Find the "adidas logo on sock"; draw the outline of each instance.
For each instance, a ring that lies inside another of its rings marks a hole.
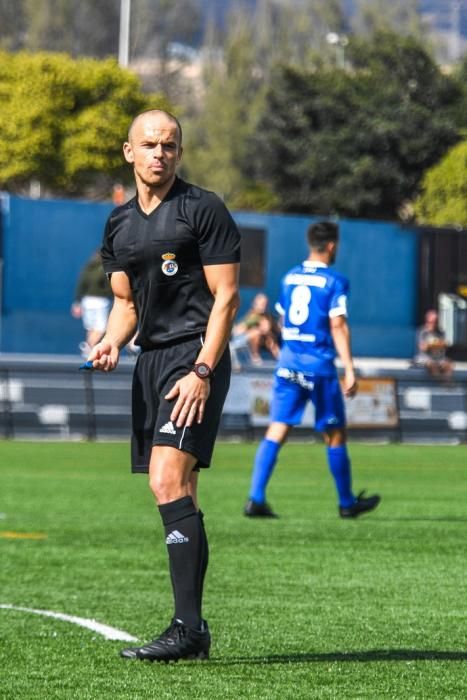
[[[171,420],[164,425],[160,428],[159,432],[161,433],[172,434],[176,434],[176,431]]]
[[[166,544],[177,544],[182,543],[189,542],[189,538],[183,535],[183,534],[176,530],[173,530],[166,538]]]

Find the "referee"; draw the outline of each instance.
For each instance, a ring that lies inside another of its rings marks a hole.
[[[161,110],[150,110],[138,115],[132,123],[123,150],[126,161],[133,166],[137,193],[135,197],[112,212],[107,223],[101,252],[105,271],[110,279],[114,300],[104,337],[89,354],[94,368],[108,373],[117,366],[120,351],[138,330],[135,343],[142,348],[134,372],[132,394],[132,472],[149,473],[149,483],[156,500],[165,531],[174,601],[174,616],[168,628],[157,638],[141,646],[121,650],[123,658],[166,662],[181,659],[205,659],[209,657],[210,633],[201,611],[203,586],[208,560],[208,545],[201,512],[197,500],[197,483],[200,468],[209,467],[222,409],[230,382],[230,359],[228,342],[234,317],[239,305],[238,278],[240,251],[239,231],[223,203],[216,195],[186,182],[175,174],[182,155],[182,130],[179,121],[171,114]]]

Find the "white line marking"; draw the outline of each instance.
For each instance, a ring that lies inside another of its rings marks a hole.
[[[121,630],[99,623],[94,620],[46,610],[34,609],[6,604],[0,604],[0,608],[5,609],[36,614],[68,622],[79,625],[104,636],[108,640],[126,641],[130,642],[137,641],[137,638]]]

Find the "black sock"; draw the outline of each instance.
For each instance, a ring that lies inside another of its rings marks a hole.
[[[201,520],[190,495],[158,507],[165,529],[170,569],[175,605],[174,617],[180,620],[189,627],[200,628],[201,622],[201,607],[203,568],[205,557],[204,551],[206,547],[205,535]]]
[[[199,514],[200,519],[202,532],[202,541],[203,545],[202,550],[202,560],[200,576],[200,609],[201,611],[201,606],[205,576],[208,565],[209,559],[209,551],[207,535],[205,530],[204,521],[204,515],[200,509]]]

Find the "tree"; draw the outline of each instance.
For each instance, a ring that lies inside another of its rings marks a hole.
[[[271,185],[284,210],[326,214],[335,212],[343,215],[392,218],[397,216],[399,207],[413,197],[423,172],[436,162],[459,138],[459,132],[450,115],[461,94],[455,82],[440,72],[424,49],[412,39],[379,33],[371,42],[359,41],[349,45],[349,56],[354,65],[351,71],[328,70],[308,71],[287,67],[281,68],[275,76],[267,97],[265,110],[257,132],[259,159],[258,175]]]
[[[421,185],[421,193],[414,203],[414,211],[418,222],[432,226],[459,226],[467,228],[467,141],[462,141],[450,150],[440,162],[425,173]]]
[[[143,67],[145,85],[150,89],[165,94],[172,101],[184,101],[189,85],[183,78],[183,70],[196,52],[191,48],[201,31],[201,14],[196,0],[180,0],[176,3],[171,0],[133,0],[130,26],[131,30],[131,59],[135,68]]]
[[[462,96],[458,104],[456,104],[456,109],[453,116],[457,124],[459,124],[465,134],[467,130],[467,54],[461,63],[453,74],[453,77],[457,80]]]
[[[271,74],[278,61],[301,65],[306,61],[315,60],[322,63],[322,56],[317,58],[319,47],[323,48],[332,63],[331,49],[324,40],[327,31],[341,29],[344,23],[341,0],[299,0],[292,8],[281,0],[260,0],[252,12],[239,5],[229,16],[224,33],[211,24],[205,38],[203,54],[209,56],[203,77],[203,89],[194,110],[197,116],[188,121],[187,137],[194,134],[193,142],[187,150],[185,169],[189,178],[221,193],[232,207],[267,210],[274,206],[277,199],[264,179],[255,173],[252,163],[256,149],[254,140],[257,124],[263,108],[265,95]]]
[[[73,0],[21,0],[24,4],[26,30],[24,44],[25,49],[36,51],[65,51],[73,56],[92,56],[97,57],[116,56],[118,51],[118,40],[120,3],[113,0],[82,0],[78,3]]]
[[[0,53],[0,188],[21,193],[33,179],[39,180],[46,190],[55,193],[81,194],[101,182],[107,191],[111,182],[130,177],[121,154],[121,145],[129,124],[136,113],[150,106],[168,108],[167,101],[160,96],[143,95],[138,79],[133,74],[120,68],[112,58],[101,62],[90,59],[74,60],[63,54],[14,54]]]
[[[230,28],[226,43],[224,55],[220,61],[217,53],[212,52],[213,58],[207,67],[205,76],[206,88],[200,111],[187,125],[187,140],[189,144],[184,166],[187,176],[203,186],[213,189],[224,197],[231,207],[268,208],[274,200],[269,190],[259,181],[255,182],[251,176],[251,162],[250,139],[254,135],[264,98],[264,87],[260,76],[256,70],[256,56],[253,38],[253,27],[241,13],[231,17]]]
[[[287,3],[280,0],[260,0],[251,22],[255,30],[255,39],[261,59],[260,65],[269,67],[278,63],[286,63],[290,65],[300,65],[311,60],[319,61],[332,53],[325,36],[331,31],[341,33],[345,31],[347,27],[342,0],[298,0],[294,3]]]
[[[13,3],[9,0],[0,0],[0,48],[6,50],[16,50],[21,47],[26,25],[24,7],[24,0],[18,0]]]
[[[419,0],[393,0],[389,3],[385,0],[357,0],[351,24],[356,33],[370,35],[383,31],[390,31],[399,34],[421,37],[423,26],[419,8]]]

